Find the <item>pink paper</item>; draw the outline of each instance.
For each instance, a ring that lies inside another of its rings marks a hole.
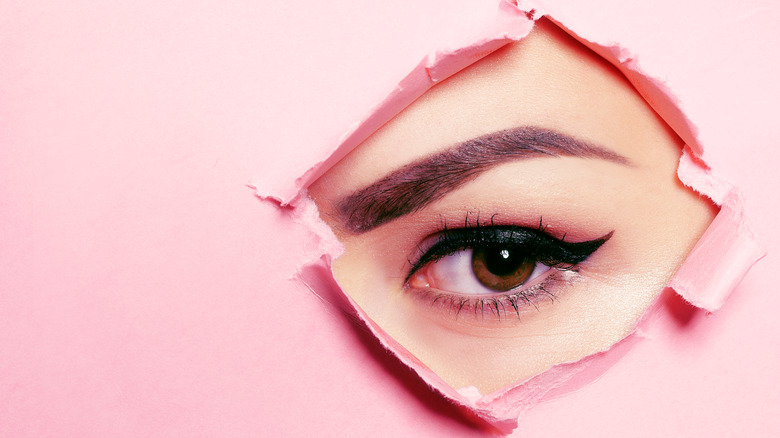
[[[780,304],[771,270],[780,241],[774,162],[778,161],[780,97],[776,6],[767,0],[738,3],[692,1],[637,4],[625,2],[470,2],[265,2],[131,3],[38,2],[0,5],[0,414],[0,436],[488,436],[515,428],[512,436],[772,436],[780,433],[780,397],[772,384],[780,364],[780,324],[772,311]],[[598,53],[618,66],[689,146],[679,169],[681,180],[724,206],[714,224],[633,334],[613,348],[574,364],[565,364],[514,389],[484,397],[468,390],[451,391],[388,339],[377,340],[350,303],[328,279],[327,262],[342,250],[301,190],[428,87],[528,31],[531,8],[535,19],[546,13]],[[259,200],[246,185],[249,181],[260,194],[276,200]],[[403,362],[385,348],[397,349]]]

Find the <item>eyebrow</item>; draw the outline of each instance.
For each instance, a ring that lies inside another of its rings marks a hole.
[[[473,179],[490,168],[508,161],[544,156],[566,156],[601,159],[624,165],[631,165],[628,159],[612,151],[552,130],[526,126],[492,133],[465,141],[442,152],[409,163],[370,185],[347,196],[337,203],[336,208],[347,231],[353,234],[361,234],[402,216],[419,210]]]

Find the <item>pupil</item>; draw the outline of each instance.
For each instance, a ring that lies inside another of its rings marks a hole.
[[[521,265],[526,261],[521,251],[515,251],[505,248],[488,248],[485,252],[485,268],[492,274],[496,276],[506,276],[515,273]]]

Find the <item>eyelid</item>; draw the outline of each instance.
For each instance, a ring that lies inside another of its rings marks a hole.
[[[546,298],[554,301],[559,291],[564,291],[567,285],[581,277],[578,267],[613,236],[614,230],[597,239],[578,242],[565,242],[565,236],[558,238],[548,234],[540,219],[538,227],[534,228],[515,225],[495,225],[492,219],[487,223],[469,224],[468,216],[462,228],[448,228],[444,222],[442,230],[424,239],[418,248],[419,254],[415,259],[409,259],[409,272],[404,281],[404,289],[415,298],[427,301],[429,305],[455,314],[455,320],[464,309],[477,315],[494,314],[500,321],[503,314],[514,312],[520,317],[520,312],[532,308],[539,310],[537,303]],[[420,281],[409,282],[415,275],[443,258],[465,250],[490,247],[510,247],[522,252],[526,258],[550,267],[546,272],[510,290],[497,290],[493,293],[477,294],[464,292],[456,287],[445,289],[426,273]]]
[[[631,167],[631,161],[609,149],[580,140],[560,132],[533,126],[522,126],[470,139],[440,153],[409,163],[369,186],[355,192],[338,202],[338,212],[344,220],[344,226],[347,231],[356,234],[363,233],[406,214],[419,210],[442,197],[496,165],[512,160],[543,156],[572,156],[586,158],[596,158]]]
[[[524,285],[514,290],[506,292],[499,292],[489,295],[469,295],[444,291],[433,288],[423,288],[419,289],[407,287],[408,291],[417,299],[440,311],[455,312],[454,318],[458,319],[458,315],[474,313],[474,317],[481,316],[483,320],[485,315],[494,314],[498,320],[502,320],[502,314],[515,313],[519,319],[522,312],[532,309],[539,310],[539,303],[546,300],[554,301],[558,296],[555,292],[579,279],[580,275],[576,270],[560,269],[552,268],[529,285]]]

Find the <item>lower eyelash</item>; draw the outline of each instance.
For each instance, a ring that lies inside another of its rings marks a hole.
[[[455,319],[469,315],[478,318],[491,317],[500,320],[514,314],[520,320],[521,313],[532,308],[539,310],[538,304],[547,300],[554,302],[558,297],[554,292],[572,283],[579,277],[578,269],[573,268],[553,268],[545,279],[529,287],[514,291],[486,296],[462,295],[445,292],[430,288],[413,290],[417,298],[428,302],[431,307],[450,313]]]

